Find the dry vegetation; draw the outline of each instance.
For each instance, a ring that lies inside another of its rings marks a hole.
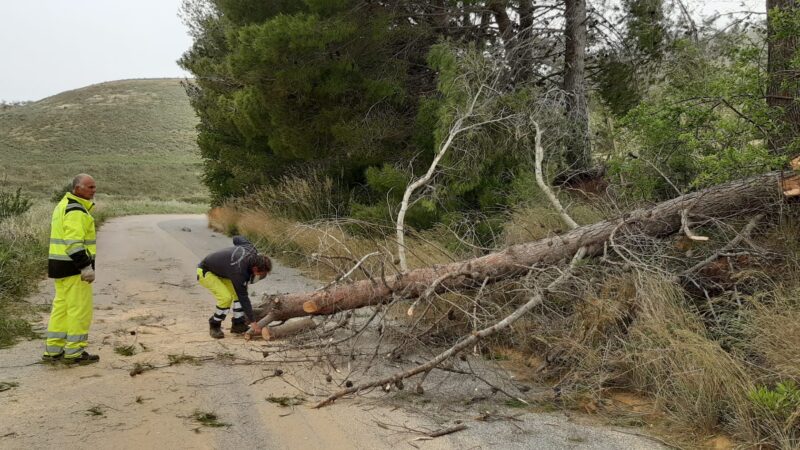
[[[741,231],[747,222],[709,223],[693,231],[712,237],[706,243],[688,242],[685,237],[646,238],[632,233],[619,240],[644,265],[630,264],[610,254],[581,262],[568,282],[547,295],[545,301],[503,333],[476,344],[475,351],[494,364],[516,369],[517,377],[552,386],[552,391],[532,396],[512,392],[509,403],[524,399],[536,407],[574,408],[594,413],[616,424],[651,425],[671,443],[691,449],[722,434],[741,444],[773,448],[796,448],[800,443],[800,392],[793,383],[800,382],[800,305],[797,278],[800,247],[793,244],[800,229],[797,219],[788,213],[759,222],[749,242],[730,250],[692,278],[697,285],[668,276],[717,251]],[[222,231],[244,233],[256,239],[262,248],[322,279],[334,280],[376,249],[381,254],[365,260],[369,273],[395,270],[391,260],[393,241],[389,230],[385,239],[367,238],[366,225],[329,221],[306,224],[279,217],[281,210],[242,202],[213,209],[209,224]],[[410,321],[405,313],[409,303],[397,304],[379,316],[383,338],[392,342],[390,357],[420,353],[420,343],[432,350],[449,347],[460,337],[495,323],[560,274],[544,267],[522,279],[486,286],[472,293],[448,293],[425,300]],[[501,246],[558,234],[563,228],[556,213],[543,206],[530,206],[510,215]],[[453,232],[411,233],[408,243],[411,268],[466,258],[481,250],[461,245],[447,251]],[[591,206],[576,200],[569,208],[580,223],[591,223],[608,215],[594,201]],[[467,370],[454,361],[445,370]],[[355,271],[352,278],[363,278],[367,275]],[[336,316],[329,323],[348,319]],[[337,353],[331,346],[322,351]]]

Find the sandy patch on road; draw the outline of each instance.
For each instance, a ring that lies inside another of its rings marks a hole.
[[[521,414],[499,410],[502,400],[465,401],[489,392],[486,386],[468,382],[454,375],[441,375],[434,379],[438,393],[420,397],[402,392],[389,402],[374,394],[358,399],[342,399],[331,407],[316,411],[307,406],[334,387],[311,365],[288,365],[287,361],[262,355],[264,343],[227,335],[222,341],[209,338],[206,320],[213,310],[213,299],[195,280],[195,265],[208,252],[230,245],[230,239],[208,230],[204,216],[177,215],[169,216],[135,216],[111,220],[99,231],[97,280],[95,286],[95,319],[90,335],[90,350],[102,356],[99,364],[73,368],[37,364],[44,344],[33,340],[0,351],[0,381],[19,383],[16,387],[0,393],[0,447],[5,448],[319,448],[389,448],[411,444],[423,448],[659,448],[655,442],[620,430],[578,424],[563,414]],[[293,270],[276,264],[274,274],[254,286],[253,299],[265,292],[290,292],[314,288],[314,283]],[[414,440],[421,435],[410,430],[435,430],[455,425],[459,420],[468,425],[468,430],[431,440]],[[49,304],[52,297],[52,281],[43,281],[42,292],[31,299],[34,303]],[[306,403],[285,407],[267,399],[304,397]],[[397,370],[390,364],[379,362],[371,372],[360,375],[366,380],[383,371]],[[219,428],[196,421],[197,413],[216,414]],[[518,415],[514,420],[485,420],[510,414]],[[129,348],[133,354],[127,357],[114,349]],[[279,368],[285,372],[282,377],[270,377]],[[138,367],[143,372],[131,376]]]

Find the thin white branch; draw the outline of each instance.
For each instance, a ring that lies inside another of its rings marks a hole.
[[[710,239],[706,236],[701,236],[696,234],[691,230],[688,215],[689,210],[688,208],[681,211],[681,230],[690,240],[699,241],[707,241]]]
[[[357,269],[369,258],[376,255],[381,253],[377,251],[368,254],[363,257],[347,272],[334,280],[323,287],[316,289],[316,291],[321,291],[326,289],[333,285],[338,283],[348,278]]]
[[[557,211],[563,220],[571,229],[575,229],[579,226],[569,215],[563,207],[558,199],[544,180],[543,176],[542,163],[544,156],[544,151],[541,142],[541,131],[537,121],[531,119],[536,131],[534,140],[535,150],[535,175],[537,183],[540,188],[546,195],[553,206]]]
[[[433,176],[439,163],[451,146],[456,136],[463,131],[472,127],[462,127],[463,122],[468,118],[472,116],[475,106],[483,90],[482,85],[472,99],[466,112],[455,121],[448,134],[447,138],[440,148],[428,169],[425,175],[408,185],[403,195],[400,209],[398,213],[396,225],[396,236],[398,248],[398,259],[400,268],[402,272],[408,271],[405,249],[405,241],[404,237],[405,231],[404,222],[405,216],[409,207],[409,202],[412,195],[417,189],[427,184]]]

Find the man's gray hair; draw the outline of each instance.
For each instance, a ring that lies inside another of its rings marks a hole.
[[[75,176],[72,181],[72,191],[74,191],[77,186],[81,184],[81,183],[85,178],[90,176],[90,175],[83,173],[82,173]]]

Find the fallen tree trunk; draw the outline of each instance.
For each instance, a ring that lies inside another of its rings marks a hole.
[[[780,203],[782,172],[771,172],[765,174],[716,186],[679,197],[650,207],[637,209],[621,217],[577,228],[564,234],[528,243],[516,245],[478,258],[420,269],[378,280],[364,280],[350,284],[336,285],[322,291],[284,294],[265,297],[265,301],[255,309],[262,327],[273,321],[311,315],[322,315],[384,303],[399,299],[409,299],[450,290],[465,290],[475,288],[485,282],[490,283],[523,275],[533,266],[543,266],[565,263],[583,246],[588,255],[598,254],[615,231],[624,225],[637,225],[637,232],[653,236],[665,236],[681,229],[681,219],[687,209],[694,215],[712,218],[722,218],[745,215],[751,212],[766,212]]]

